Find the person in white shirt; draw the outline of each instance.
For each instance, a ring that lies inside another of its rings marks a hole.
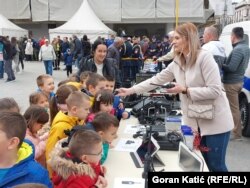
[[[45,68],[46,74],[48,74],[52,75],[52,70],[53,72],[52,65],[53,61],[57,58],[56,57],[54,49],[52,45],[50,43],[49,45],[49,40],[47,39],[45,39],[45,43],[41,48],[39,52],[39,61],[43,60]]]
[[[211,52],[214,57],[215,60],[219,67],[220,73],[222,77],[222,65],[226,59],[226,55],[225,51],[224,44],[218,40],[219,36],[219,33],[217,28],[213,26],[208,26],[210,27],[206,27],[204,31],[203,38],[204,46],[203,44],[202,48]]]

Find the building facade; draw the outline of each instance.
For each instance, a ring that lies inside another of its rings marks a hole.
[[[235,13],[233,22],[249,21],[250,19],[250,0],[243,0],[242,2],[238,3],[236,7],[235,8]]]
[[[245,21],[249,21],[250,19],[250,0],[243,0],[238,3],[233,3],[234,13],[234,14],[230,16],[225,13],[225,14],[221,16],[216,18],[217,23],[223,25],[223,26],[234,23],[239,22]]]
[[[211,16],[213,10],[208,9],[208,0],[200,1],[202,0],[88,0],[91,7],[99,18],[109,27],[119,33],[119,31],[124,30],[130,35],[147,35],[149,36],[155,34],[161,36],[174,28],[177,20],[179,24],[183,22],[205,23],[207,19]],[[84,0],[21,0],[23,1],[17,0],[0,0],[0,13],[18,25],[30,31],[34,38],[39,38],[44,36],[48,36],[48,30],[59,26],[69,20],[77,11],[83,1]],[[175,18],[177,14],[179,18]],[[83,21],[88,18],[83,18]]]

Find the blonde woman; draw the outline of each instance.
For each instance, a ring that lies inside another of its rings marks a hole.
[[[197,29],[195,25],[191,23],[185,23],[176,28],[173,41],[175,58],[173,62],[169,64],[169,66],[160,73],[153,77],[131,88],[123,88],[117,89],[119,96],[124,96],[136,93],[141,93],[149,91],[156,88],[150,83],[160,84],[164,84],[171,81],[176,80],[175,86],[171,89],[167,89],[167,93],[180,93],[181,106],[183,113],[183,120],[185,124],[191,126],[196,131],[200,133],[201,139],[200,145],[207,150],[201,151],[210,171],[228,171],[225,162],[226,151],[231,131],[234,125],[227,97],[224,91],[223,91],[218,67],[211,53],[201,49]],[[188,117],[188,104],[191,103],[199,105],[206,104],[213,104],[215,111],[215,115],[213,119],[200,119]]]

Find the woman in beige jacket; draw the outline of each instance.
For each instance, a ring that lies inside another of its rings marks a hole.
[[[195,130],[200,131],[201,139],[201,146],[204,146],[208,148],[208,152],[202,152],[205,160],[210,171],[228,171],[225,162],[226,151],[228,144],[231,131],[233,127],[233,121],[228,101],[225,93],[222,87],[220,75],[218,67],[212,55],[207,51],[201,49],[197,29],[192,23],[185,23],[185,24],[178,26],[175,31],[173,45],[174,43],[175,56],[174,61],[164,70],[155,76],[141,83],[130,88],[122,88],[118,89],[118,95],[123,96],[129,95],[137,92],[137,94],[149,91],[157,87],[150,84],[152,83],[159,84],[164,84],[171,81],[176,80],[175,87],[166,90],[169,93],[180,93],[181,106],[183,113],[183,120],[185,124],[190,126]],[[196,119],[187,117],[188,107],[189,103],[198,104],[214,104],[215,114],[214,118],[210,120],[206,119]]]

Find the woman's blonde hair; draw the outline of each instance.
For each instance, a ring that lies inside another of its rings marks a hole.
[[[187,45],[189,52],[189,65],[191,66],[195,64],[200,48],[201,48],[200,43],[197,27],[192,23],[185,23],[183,24],[178,26],[175,30],[175,32],[179,34],[180,36],[185,38],[187,42],[188,46]],[[181,52],[175,52],[175,55],[180,57],[181,64],[184,65],[185,59],[184,54]]]

